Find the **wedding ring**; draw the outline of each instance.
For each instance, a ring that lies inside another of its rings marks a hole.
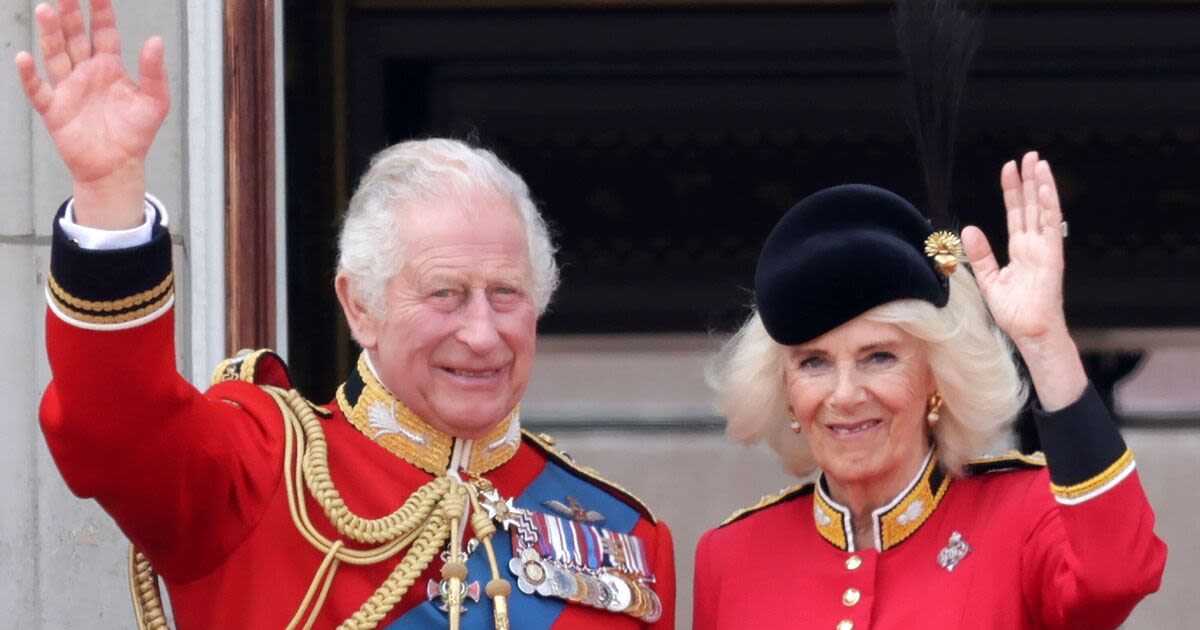
[[[1065,239],[1068,237],[1069,229],[1068,222],[1064,220],[1061,222],[1060,227],[1063,239]]]

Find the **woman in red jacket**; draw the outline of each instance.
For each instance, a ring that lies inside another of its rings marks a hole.
[[[696,553],[695,630],[825,628],[843,630],[931,628],[1115,628],[1144,596],[1159,588],[1166,548],[1153,532],[1154,517],[1125,444],[1086,375],[1064,319],[1062,292],[1064,223],[1050,166],[1031,153],[1000,171],[1009,233],[1009,263],[1000,268],[985,235],[973,226],[962,231],[963,244],[949,232],[933,232],[924,216],[907,201],[885,190],[854,184],[823,190],[798,203],[775,225],[756,268],[756,311],[728,345],[714,376],[731,436],[747,443],[765,439],[797,477],[816,473],[815,479],[740,512],[702,537]],[[1011,354],[1010,340],[1026,364],[1039,403],[1034,408],[1044,455],[976,459],[1003,432],[1028,395]]]

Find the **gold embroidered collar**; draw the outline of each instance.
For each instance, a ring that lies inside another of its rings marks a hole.
[[[511,459],[517,451],[521,440],[519,408],[515,409],[485,436],[479,439],[460,439],[441,432],[428,425],[394,396],[377,378],[364,350],[360,356],[356,369],[337,391],[337,403],[350,423],[366,436],[404,460],[434,475],[443,475],[452,467],[474,474],[482,474],[496,468]]]
[[[890,502],[872,513],[876,551],[885,551],[901,543],[917,531],[935,511],[950,484],[951,480],[937,464],[935,452],[931,449],[921,469],[905,490]],[[829,497],[823,473],[816,486],[814,497],[814,517],[817,529],[823,538],[843,551],[861,551],[855,548],[852,519],[849,509],[837,503]]]

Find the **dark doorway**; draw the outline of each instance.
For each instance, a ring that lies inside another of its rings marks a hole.
[[[922,194],[913,145],[903,121],[901,72],[887,3],[703,3],[640,3],[637,7],[513,2],[506,8],[411,9],[412,2],[303,0],[286,3],[290,354],[302,387],[317,399],[329,395],[354,357],[331,290],[338,214],[370,155],[394,141],[433,134],[473,139],[493,149],[527,179],[560,243],[564,285],[541,325],[542,334],[705,331],[731,328],[745,314],[755,255],[768,228],[790,204],[817,188],[847,181],[875,182],[920,201]],[[963,108],[955,196],[954,227],[975,222],[998,238],[1004,223],[995,177],[1001,163],[1034,146],[1055,162],[1070,219],[1068,309],[1075,328],[1200,325],[1200,180],[1195,176],[1200,165],[1200,5],[1188,3],[1015,3],[995,5],[986,16],[984,42]]]

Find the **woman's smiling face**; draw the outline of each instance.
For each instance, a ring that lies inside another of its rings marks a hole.
[[[927,400],[936,390],[924,343],[895,325],[870,321],[861,315],[814,340],[785,349],[785,381],[792,410],[820,468],[834,485],[905,485],[928,453]]]

